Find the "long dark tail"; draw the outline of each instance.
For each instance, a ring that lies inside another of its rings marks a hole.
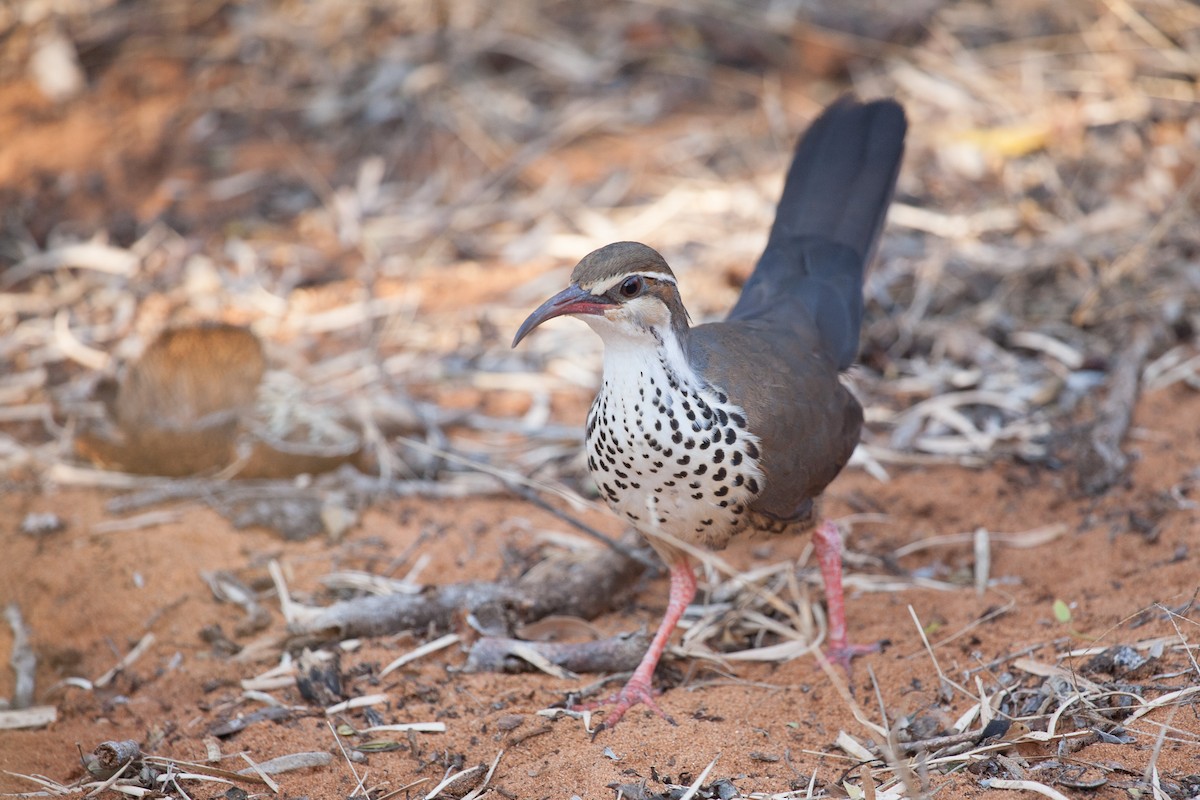
[[[903,154],[907,124],[903,108],[893,99],[862,103],[845,96],[826,109],[801,138],[787,176],[767,246],[729,319],[748,319],[785,313],[798,302],[807,308],[820,333],[820,340],[841,369],[848,368],[857,354],[863,308],[862,285],[890,204]]]

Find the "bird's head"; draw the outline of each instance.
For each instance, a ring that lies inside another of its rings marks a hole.
[[[577,264],[572,273],[570,285],[537,308],[520,326],[513,341],[514,347],[528,334],[546,320],[563,315],[576,316],[585,321],[604,339],[616,336],[634,340],[645,338],[649,343],[660,342],[670,333],[678,334],[687,328],[688,318],[677,288],[674,274],[660,254],[648,246],[634,242],[618,242],[593,251]]]

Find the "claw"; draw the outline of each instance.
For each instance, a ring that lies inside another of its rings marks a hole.
[[[639,704],[645,705],[652,711],[672,725],[677,725],[673,718],[661,710],[654,698],[656,693],[649,684],[632,678],[618,693],[610,698],[608,702],[611,706],[603,723],[603,727],[614,727],[628,710]]]
[[[829,662],[842,668],[848,679],[852,680],[853,674],[852,659],[869,654],[881,652],[883,643],[879,642],[868,644],[851,644],[844,641],[832,645],[825,651],[825,655]]]
[[[639,704],[645,706],[672,725],[677,725],[674,719],[660,708],[654,698],[659,692],[655,690],[647,683],[636,678],[631,678],[620,691],[611,696],[607,700],[574,707],[574,710],[597,710],[603,708],[607,710],[604,722],[597,727],[592,735],[593,740],[602,730],[614,728],[628,710]]]
[[[614,727],[629,709],[640,704],[645,706],[672,725],[676,725],[674,719],[661,710],[654,699],[656,692],[652,689],[651,680],[671,633],[694,596],[696,587],[695,577],[689,562],[681,558],[670,567],[671,587],[668,608],[652,642],[637,668],[621,690],[604,702],[591,704],[582,708],[589,710],[604,707],[608,708],[605,720],[593,734],[593,738],[603,729]]]

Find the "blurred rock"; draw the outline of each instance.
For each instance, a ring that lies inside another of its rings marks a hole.
[[[137,473],[176,476],[190,475],[228,466],[236,457],[236,440],[244,418],[252,409],[266,365],[261,343],[249,330],[229,325],[201,325],[165,330],[124,373],[109,406],[109,420],[80,431],[75,441],[76,451],[95,462]]]

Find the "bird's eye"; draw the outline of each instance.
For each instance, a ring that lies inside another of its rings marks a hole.
[[[632,276],[623,281],[620,287],[620,292],[624,297],[631,298],[640,294],[643,289],[644,283],[642,278],[638,276]]]

